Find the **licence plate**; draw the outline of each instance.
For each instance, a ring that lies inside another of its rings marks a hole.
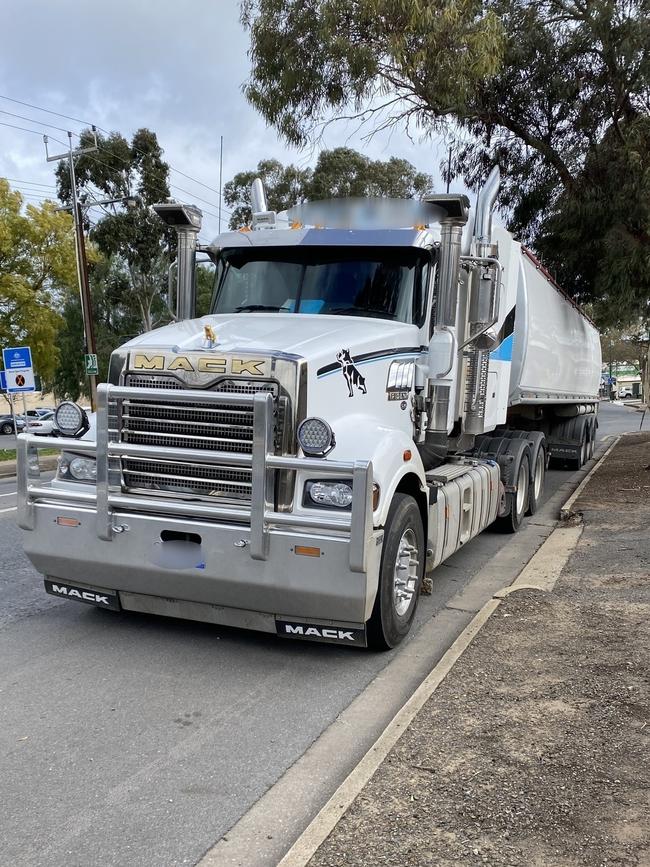
[[[121,608],[118,596],[116,592],[108,590],[77,586],[65,582],[55,581],[46,578],[44,582],[46,592],[52,595],[77,601],[103,608],[119,611]]]

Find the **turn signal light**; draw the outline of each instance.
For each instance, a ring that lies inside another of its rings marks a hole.
[[[312,557],[320,557],[321,553],[321,549],[317,547],[303,546],[296,545],[294,548],[294,552],[296,555],[300,555]]]
[[[76,527],[80,525],[80,521],[74,518],[70,517],[62,516],[57,516],[56,521],[57,525],[62,526],[72,527]]]

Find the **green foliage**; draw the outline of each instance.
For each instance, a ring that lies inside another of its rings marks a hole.
[[[425,135],[446,129],[455,144],[451,176],[461,175],[469,187],[477,190],[493,163],[499,162],[505,177],[499,204],[507,215],[510,230],[539,251],[577,298],[592,302],[602,323],[648,316],[650,228],[648,217],[648,115],[650,84],[650,0],[489,0],[481,4],[464,0],[242,0],[242,21],[250,29],[252,69],[246,92],[250,102],[292,143],[302,143],[317,136],[322,124],[337,116],[355,115],[377,129],[414,122]]]
[[[418,171],[406,160],[394,158],[384,161],[374,161],[350,148],[341,147],[331,150],[325,150],[320,153],[314,169],[299,170],[294,165],[284,166],[276,160],[261,161],[256,170],[239,173],[224,188],[224,198],[227,205],[234,208],[230,223],[231,228],[236,228],[249,224],[251,220],[250,187],[255,177],[261,177],[265,186],[269,208],[276,211],[285,210],[298,203],[322,199],[373,196],[406,198],[423,195],[431,189],[431,177]]]
[[[346,111],[365,113],[378,111],[377,99],[384,96],[393,109],[393,118],[415,117],[428,125],[453,111],[466,111],[478,88],[499,69],[503,48],[503,34],[497,16],[476,0],[332,0],[242,0],[242,20],[251,32],[252,74],[245,91],[250,101],[291,143],[302,144],[311,137],[321,121],[330,115]]]
[[[90,268],[91,299],[99,370],[99,381],[106,380],[111,352],[118,346],[140,333],[142,326],[139,309],[133,298],[128,270],[116,257],[97,262]],[[62,309],[63,324],[58,341],[60,349],[60,362],[54,378],[53,387],[55,394],[61,398],[77,400],[81,394],[87,394],[87,377],[85,373],[83,349],[83,321],[78,293],[69,293],[64,302]]]
[[[22,195],[11,190],[8,182],[0,177],[0,346],[29,344],[32,349],[35,369],[46,383],[53,376],[58,358],[57,334],[61,325],[61,319],[55,308],[57,301],[76,286],[76,271],[72,220],[68,214],[56,211],[54,203],[46,201],[40,208],[29,204],[22,214]]]
[[[305,189],[311,174],[309,170],[301,170],[293,165],[283,166],[278,160],[261,160],[254,171],[240,172],[230,181],[224,185],[224,201],[227,206],[234,209],[230,219],[230,228],[234,229],[250,224],[252,217],[250,197],[251,184],[256,177],[260,177],[264,183],[269,209],[276,211],[286,210],[294,204],[303,201],[305,196]]]
[[[169,168],[162,158],[162,151],[153,132],[142,128],[134,134],[131,144],[120,133],[112,133],[106,137],[98,136],[99,152],[80,155],[74,162],[80,198],[85,197],[86,204],[94,199],[139,196],[139,202],[135,208],[110,205],[89,234],[99,250],[108,257],[114,257],[124,265],[130,284],[131,293],[140,315],[143,331],[151,330],[158,321],[169,318],[166,304],[169,252],[171,244],[166,227],[150,209],[150,205],[169,197],[168,176]],[[60,200],[69,203],[71,196],[70,180],[67,163],[63,161],[56,170]],[[89,130],[81,135],[81,145],[90,146],[94,140]]]

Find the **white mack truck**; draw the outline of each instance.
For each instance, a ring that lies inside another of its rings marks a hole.
[[[539,505],[550,456],[580,467],[594,449],[601,361],[598,334],[592,323],[555,284],[532,255],[491,220],[500,178],[495,168],[480,194],[472,221],[463,195],[431,196],[418,206],[423,217],[414,228],[319,226],[307,207],[280,216],[268,211],[261,182],[253,183],[253,230],[223,233],[205,250],[217,267],[211,314],[194,319],[198,208],[168,201],[155,209],[178,234],[177,322],[131,340],[113,352],[107,383],[98,387],[98,412],[89,420],[78,405],[66,401],[57,408],[58,437],[19,436],[19,519],[27,555],[45,578],[46,592],[110,609],[135,611],[260,630],[289,637],[379,648],[395,647],[410,631],[424,576],[491,524],[512,533]],[[55,480],[41,480],[36,456],[41,447],[57,447],[62,451]]]

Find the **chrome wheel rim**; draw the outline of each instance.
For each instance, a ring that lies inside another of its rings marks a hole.
[[[522,515],[525,508],[528,488],[528,473],[526,465],[522,459],[519,469],[517,482],[516,505],[516,511],[517,515]]]
[[[409,528],[404,531],[400,541],[394,569],[393,592],[393,605],[397,616],[404,616],[409,609],[417,591],[418,579],[418,569],[419,565],[417,543],[415,532]]]
[[[538,450],[535,466],[534,485],[534,491],[535,501],[538,502],[542,492],[544,473],[544,461],[545,457],[543,449]]]

